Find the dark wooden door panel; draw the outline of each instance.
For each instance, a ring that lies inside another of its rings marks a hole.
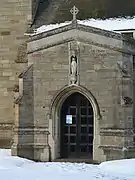
[[[84,96],[79,93],[75,93],[73,94],[67,98],[62,107],[61,112],[61,156],[64,157],[83,157],[90,156],[92,155],[93,145],[93,110],[91,105],[89,101]],[[72,123],[70,124],[69,125],[66,121],[66,115],[72,115]]]

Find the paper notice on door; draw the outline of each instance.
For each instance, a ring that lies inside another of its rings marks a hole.
[[[66,124],[72,124],[72,115],[66,115]]]

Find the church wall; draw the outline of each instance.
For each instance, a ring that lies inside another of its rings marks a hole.
[[[34,73],[33,71],[34,79],[34,105],[35,109],[34,111],[35,125],[38,126],[43,126],[43,125],[48,127],[48,120],[46,120],[46,117],[49,112],[51,101],[54,95],[63,87],[68,84],[68,71],[69,67],[68,63],[68,45],[66,42],[65,44],[59,45],[55,47],[49,48],[48,49],[33,53],[33,54],[29,56],[29,60],[31,56],[33,60],[34,66]]]
[[[49,157],[49,151],[50,146],[48,142],[48,136],[50,132],[49,131],[48,133],[50,108],[52,100],[56,93],[62,88],[66,85],[68,84],[68,71],[69,67],[68,62],[69,62],[68,57],[68,44],[67,43],[60,45],[30,54],[28,56],[29,62],[32,64],[33,61],[33,74],[34,80],[33,78],[34,90],[34,126],[42,133],[40,134],[35,134],[34,141],[34,146],[38,146],[35,150],[35,152],[34,159],[43,160],[47,161]],[[37,145],[39,144],[43,145],[41,146]]]
[[[0,3],[0,147],[2,146],[7,147],[5,146],[10,147],[11,143],[12,133],[12,127],[14,120],[14,114],[13,93],[14,85],[19,83],[18,82],[18,76],[23,70],[27,63],[26,54],[26,46],[25,42],[27,38],[24,35],[28,27],[27,24],[32,21],[31,20],[31,14],[30,1],[28,0],[18,0],[14,1],[8,0],[1,0]],[[5,133],[1,132],[5,131]]]
[[[121,107],[120,102],[120,97],[122,94],[123,90],[121,86],[122,77],[118,67],[117,63],[123,61],[123,53],[103,48],[104,47],[99,47],[92,45],[87,45],[83,43],[80,43],[80,84],[81,84],[88,88],[93,94],[96,98],[100,107],[103,118],[101,122],[101,126],[103,125],[104,128],[113,127],[125,127],[120,115],[121,111],[123,111],[123,107]],[[132,90],[132,84],[130,88],[129,87],[127,83],[126,89],[124,86],[125,91],[129,89],[128,93],[130,93],[125,95],[129,96],[129,94],[132,96],[131,92]],[[129,55],[126,60],[129,61],[131,56]]]
[[[132,114],[132,103],[127,104],[123,104],[123,97],[128,97],[133,98],[132,75],[132,55],[128,52],[129,50],[134,51],[133,46],[129,46],[119,39],[113,39],[98,35],[98,34],[87,33],[79,31],[69,31],[69,32],[43,38],[48,34],[44,33],[42,39],[34,38],[28,45],[29,54],[28,55],[29,63],[34,65],[34,120],[35,126],[40,128],[43,127],[49,130],[50,135],[41,136],[40,142],[46,146],[48,142],[48,148],[50,148],[50,141],[51,143],[51,153],[53,153],[53,158],[59,157],[59,138],[60,138],[58,126],[58,117],[54,117],[57,119],[57,123],[50,120],[52,114],[50,114],[50,107],[54,97],[64,86],[68,85],[69,81],[68,75],[69,73],[69,44],[71,43],[72,48],[74,49],[78,48],[79,56],[78,55],[79,67],[79,79],[80,77],[79,85],[84,87],[93,94],[98,103],[101,115],[101,120],[96,119],[94,125],[95,130],[94,134],[96,138],[94,140],[94,160],[102,161],[112,159],[119,159],[125,157],[124,151],[122,153],[122,148],[126,146],[133,146],[133,136],[125,131],[132,130],[133,125]],[[73,36],[79,39],[77,42],[64,43],[65,39]],[[53,131],[58,134],[57,139],[54,143]],[[41,155],[37,154],[35,150],[35,156],[37,159],[41,159]],[[123,64],[126,69],[126,77],[123,73]],[[59,45],[55,44],[59,43],[63,40],[63,44]],[[53,43],[55,46],[49,48]],[[42,149],[42,158],[44,153]],[[53,125],[49,125],[50,121]],[[53,128],[57,129],[56,132]],[[48,136],[48,139],[44,138]]]
[[[127,121],[127,117],[132,115],[132,108],[125,109],[121,106],[120,99],[123,94],[123,88],[125,89],[121,83],[122,79],[120,71],[118,67],[117,63],[123,61],[123,53],[102,47],[100,47],[93,45],[88,45],[80,42],[80,84],[87,88],[93,94],[97,101],[100,109],[101,114],[101,118],[99,122],[99,130],[95,132],[95,136],[99,136],[100,140],[96,140],[94,147],[95,157],[98,159],[102,159],[102,151],[98,151],[99,147],[104,150],[104,156],[105,154],[107,159],[113,159],[122,158],[123,154],[121,150],[125,143],[125,139],[122,133],[117,134],[121,129],[130,128],[132,128],[132,122]],[[129,61],[131,56],[129,55],[126,60]],[[95,122],[96,129],[98,126],[98,122]],[[128,90],[133,87],[126,86]],[[132,137],[129,137],[130,142],[132,142]],[[108,134],[108,130],[113,132]],[[120,148],[120,150],[116,150],[115,148]],[[103,148],[106,147],[107,151]]]
[[[96,131],[100,137],[100,141],[95,142],[95,152],[99,146],[103,149],[107,160],[114,159],[123,158],[125,155],[122,151],[122,147],[129,147],[134,145],[133,136],[133,107],[132,102],[127,105],[121,103],[121,97],[127,97],[131,98],[131,102],[133,99],[133,91],[132,70],[133,72],[132,66],[133,56],[129,54],[124,53],[105,48],[92,45],[87,45],[83,43],[80,43],[80,84],[84,85],[88,89],[90,90],[98,102],[102,118],[99,123],[100,125],[99,131]],[[126,69],[129,74],[127,75],[122,73],[119,68],[118,65],[120,62],[126,65]],[[129,151],[126,155],[131,157]],[[100,155],[99,159],[102,157]]]
[[[33,111],[34,107],[33,96],[33,66],[30,66],[25,73],[25,74],[20,77],[19,82],[20,80],[19,87],[19,93],[18,100],[15,101],[15,115],[14,134],[14,139],[12,147],[12,155],[16,155],[25,157],[26,158],[33,159],[34,157],[34,150],[33,146],[34,144],[34,122]]]
[[[25,128],[29,128],[34,126],[33,117],[34,100],[33,97],[33,67],[31,64],[28,69],[26,73],[22,78],[23,79],[22,86],[22,93],[20,92],[20,96],[22,94],[22,102],[20,107],[22,108],[20,116],[20,118],[24,118],[20,120],[20,127]],[[19,90],[21,91],[21,89]]]

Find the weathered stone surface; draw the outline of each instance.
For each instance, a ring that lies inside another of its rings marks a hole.
[[[43,161],[47,161],[51,158],[53,160],[60,157],[60,126],[59,128],[60,120],[60,108],[65,98],[73,92],[79,92],[85,95],[85,92],[90,100],[94,98],[95,109],[94,110],[94,129],[93,152],[93,159],[100,161],[123,158],[125,157],[125,153],[122,152],[122,148],[126,146],[133,146],[133,133],[128,131],[133,130],[133,105],[132,103],[127,107],[121,105],[120,101],[120,97],[130,95],[133,99],[133,85],[132,76],[125,79],[122,75],[116,62],[126,62],[130,63],[130,71],[133,71],[131,65],[134,52],[134,43],[129,47],[123,43],[124,40],[120,36],[108,34],[102,31],[81,26],[80,29],[74,30],[70,29],[67,31],[64,27],[56,32],[55,30],[47,33],[43,33],[41,37],[38,35],[31,40],[28,44],[28,63],[33,64],[31,70],[25,71],[24,76],[20,76],[23,80],[23,97],[21,100],[21,105],[18,104],[19,112],[18,117],[16,121],[20,127],[25,127],[30,125],[30,122],[33,123],[33,131],[26,131],[26,135],[22,129],[19,130],[18,137],[20,133],[33,138],[30,144],[34,147],[34,159]],[[69,47],[78,53],[78,82],[75,86],[69,85],[70,61],[70,56]],[[17,144],[27,144],[26,141],[20,142]],[[34,128],[38,129],[40,133],[34,132]],[[46,129],[46,132],[42,131],[42,127]],[[87,92],[90,92],[89,96]]]
[[[26,0],[21,0],[20,2],[16,1],[2,0],[0,2],[0,25],[0,57],[0,67],[2,68],[0,71],[0,86],[1,88],[5,88],[5,92],[0,92],[0,97],[1,101],[0,106],[0,123],[14,123],[14,118],[13,97],[13,89],[14,85],[18,80],[18,72],[22,71],[24,67],[26,64],[21,65],[15,63],[15,59],[17,58],[17,50],[20,44],[22,44],[27,38],[23,36],[27,28],[27,17],[30,12],[28,9],[29,9],[29,2]],[[6,133],[11,142],[13,136],[11,136],[12,130],[12,128],[10,129]],[[2,132],[1,126],[0,128],[0,139],[4,138],[3,137]],[[3,146],[1,142],[0,143],[0,147]],[[5,108],[9,109],[7,110],[9,111],[5,111]],[[7,145],[9,148],[9,144],[7,141]],[[6,148],[6,144],[5,142],[5,146]],[[13,10],[16,9],[16,11]]]
[[[1,0],[0,3],[0,87],[2,91],[0,91],[0,123],[9,123],[13,124],[14,122],[13,93],[14,85],[17,83],[18,79],[18,74],[20,74],[27,65],[27,46],[26,42],[28,38],[23,34],[27,31],[29,23],[30,25],[33,21],[39,1],[37,0],[22,0],[18,1],[16,0],[11,2],[10,0]],[[12,129],[12,128],[8,130],[7,135],[9,139],[10,140],[7,140],[7,145],[9,148],[9,143],[8,141],[12,141],[12,135],[11,137]],[[0,139],[4,138],[1,132],[3,132],[0,125]],[[2,140],[0,143],[0,147],[3,147],[3,143]],[[4,144],[6,148],[6,142],[4,139]],[[6,110],[7,110],[8,108],[8,114]],[[5,87],[4,92],[3,90]]]
[[[134,157],[134,138],[132,133],[127,135],[124,130],[122,131],[119,129],[133,129],[135,124],[134,119],[135,103],[134,90],[134,82],[135,76],[133,64],[133,57],[135,53],[135,42],[132,40],[126,40],[119,34],[81,25],[73,24],[43,33],[32,37],[28,43],[28,64],[27,61],[27,46],[26,41],[29,39],[24,34],[33,22],[38,6],[39,0],[23,0],[19,1],[0,0],[0,11],[2,15],[0,18],[0,107],[0,147],[10,147],[12,144],[12,154],[26,157],[32,159],[44,161],[53,160],[59,157],[60,145],[59,141],[60,137],[59,126],[59,112],[61,105],[66,97],[72,93],[77,91],[83,94],[90,92],[89,99],[94,97],[98,106],[95,116],[94,123],[93,159],[100,161],[127,157]],[[77,47],[79,66],[78,82],[77,86],[69,86],[69,43],[74,51]],[[121,102],[121,98],[128,97],[134,102],[127,106],[122,106]],[[128,148],[128,153],[122,153],[121,148],[126,145]],[[108,139],[113,139],[111,144]],[[17,77],[20,73],[19,82]],[[12,10],[17,8],[17,12]],[[14,86],[19,84],[19,88]],[[22,71],[27,67],[26,71]]]

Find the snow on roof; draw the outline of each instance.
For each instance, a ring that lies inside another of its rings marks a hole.
[[[97,28],[103,29],[104,30],[113,31],[118,30],[116,31],[121,30],[130,30],[134,31],[135,29],[135,16],[131,18],[127,17],[128,18],[112,18],[104,20],[98,19],[79,20],[78,19],[78,23],[83,25],[90,26]],[[34,30],[34,34],[30,34],[32,35],[36,35],[50,30],[58,28],[64,26],[68,25],[72,22],[70,20],[69,22],[59,23],[61,24],[56,24],[44,25]]]
[[[56,24],[44,25],[36,29],[35,28],[35,32],[36,34],[40,34],[40,33],[48,31],[54,29],[64,26],[68,25],[72,22],[63,22],[65,23]]]
[[[124,30],[133,29],[135,30],[135,16],[132,18],[112,18],[104,20],[97,19],[96,21],[96,19],[92,19],[81,21],[79,21],[79,24],[81,24],[94,27],[110,31],[120,30]]]

